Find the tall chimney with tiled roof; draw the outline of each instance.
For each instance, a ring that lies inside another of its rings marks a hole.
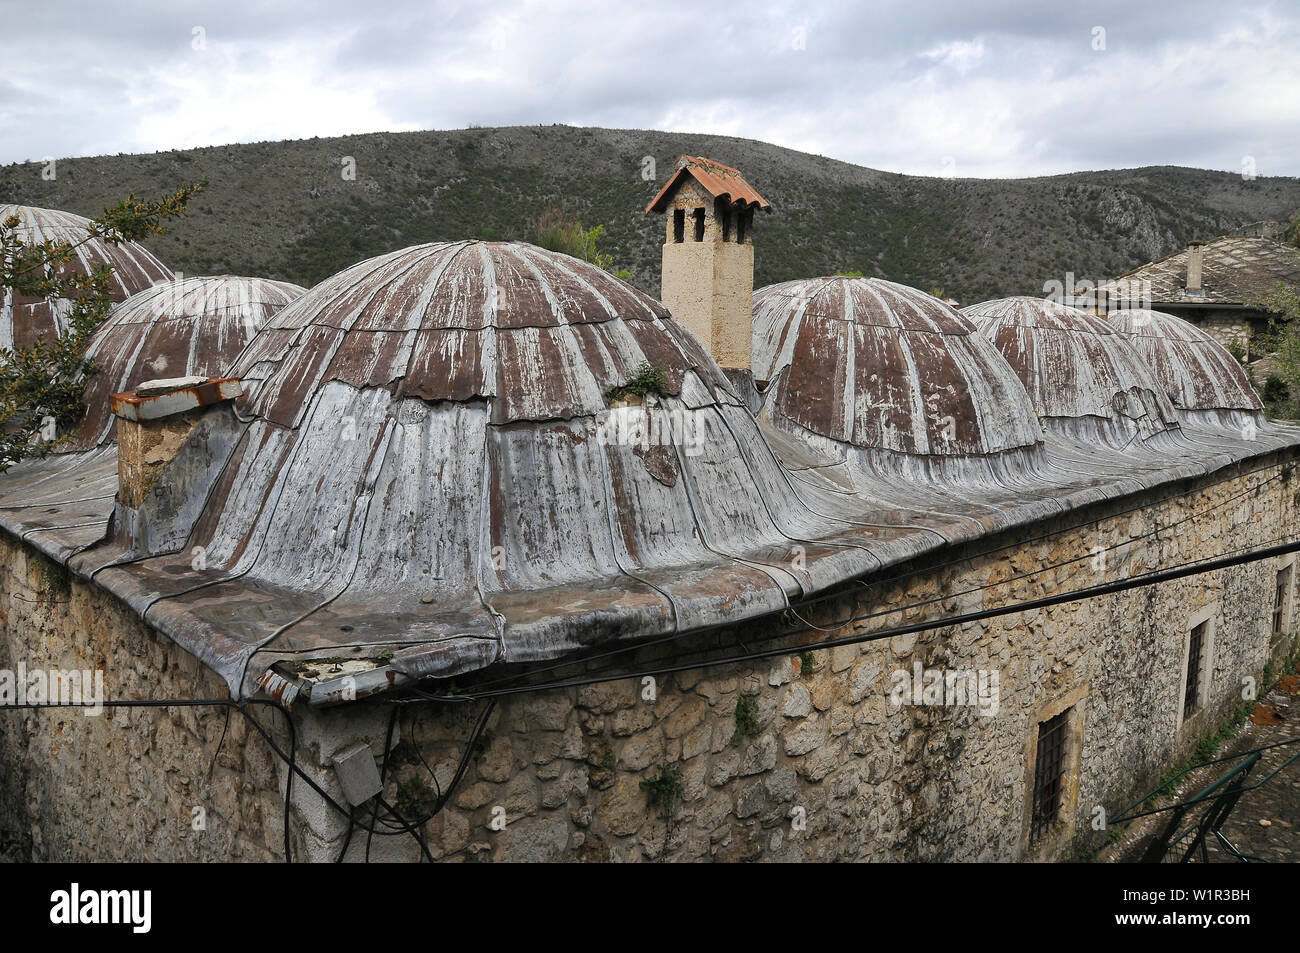
[[[723,368],[748,371],[751,364],[751,335],[754,249],[751,238],[755,208],[770,212],[771,205],[749,185],[737,170],[702,157],[680,156],[670,177],[645,212],[666,214],[666,239],[663,247],[661,301],[683,325],[700,339]]]

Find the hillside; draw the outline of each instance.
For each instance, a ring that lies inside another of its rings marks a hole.
[[[1013,293],[1042,293],[1044,281],[1108,277],[1176,250],[1193,237],[1211,237],[1261,219],[1292,219],[1300,208],[1300,178],[1264,178],[1247,181],[1232,173],[1163,167],[1011,180],[942,179],[886,173],[751,140],[658,132],[549,126],[379,134],[60,160],[55,181],[42,181],[38,162],[0,166],[0,199],[93,214],[130,191],[151,196],[206,176],[209,184],[188,218],[149,245],[172,268],[192,275],[228,273],[274,277],[310,284],[362,258],[415,243],[456,238],[530,238],[531,224],[547,203],[560,198],[585,224],[605,224],[604,248],[633,273],[633,283],[657,295],[662,224],[641,212],[679,153],[703,154],[737,167],[775,206],[756,226],[757,285],[850,269],[928,289],[939,287],[964,302]],[[642,180],[642,156],[656,157],[657,182]],[[355,158],[355,181],[341,175],[344,156]]]

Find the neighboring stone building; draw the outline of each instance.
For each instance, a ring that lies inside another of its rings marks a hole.
[[[1208,242],[1194,241],[1184,250],[1132,270],[1101,286],[1101,296],[1110,309],[1153,309],[1185,319],[1203,329],[1225,345],[1241,346],[1243,355],[1252,361],[1264,356],[1259,337],[1268,331],[1269,315],[1254,304],[1280,282],[1300,287],[1300,248],[1283,240],[1284,228],[1277,222],[1264,222]]]
[[[295,859],[596,860],[1053,859],[1096,846],[1095,807],[1112,813],[1151,784],[1239,705],[1244,683],[1293,650],[1294,554],[1288,550],[1194,574],[1188,565],[1273,547],[1296,518],[1300,430],[1217,413],[1233,385],[1220,363],[1190,361],[1165,322],[1148,328],[1167,374],[1192,376],[1176,403],[1119,329],[1072,309],[1015,299],[959,311],[923,293],[878,279],[818,278],[758,290],[743,363],[722,334],[701,344],[665,306],[587,263],[520,243],[461,242],[414,246],[353,265],[273,313],[220,381],[147,387],[115,397],[112,409],[135,438],[19,465],[0,479],[0,671],[98,670],[110,700],[199,700],[193,707],[1,712],[0,821],[13,855],[46,858],[277,859],[286,840]],[[652,388],[628,388],[644,361],[663,370]]]
[[[63,211],[0,203],[0,223],[14,216],[19,220],[15,231],[20,240],[29,245],[45,242],[66,242],[74,246],[75,266],[87,273],[104,264],[113,266],[110,297],[117,302],[160,281],[174,279],[172,272],[142,246],[131,241],[116,245],[98,239],[88,240],[89,219]],[[0,287],[0,347],[29,346],[39,338],[53,338],[64,330],[61,320],[71,304],[63,299],[47,300],[28,298],[7,287]]]

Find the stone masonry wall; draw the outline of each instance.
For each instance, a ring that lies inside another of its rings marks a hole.
[[[1096,805],[1112,814],[1138,795],[1242,702],[1242,681],[1288,651],[1294,640],[1271,638],[1274,582],[1288,556],[1095,599],[895,639],[659,676],[652,688],[637,678],[503,698],[447,807],[424,827],[430,852],[439,860],[1007,860],[1067,856],[1093,836],[1088,823]],[[140,709],[89,718],[76,711],[0,712],[0,824],[10,853],[42,859],[279,859],[284,772],[274,754],[235,715],[208,779],[224,718],[222,711]],[[691,648],[743,638],[751,649],[778,631],[796,630],[803,643],[1032,598],[1274,541],[1294,525],[1300,480],[1280,461],[1254,473],[1161,489],[939,554],[893,578],[873,581],[787,617],[688,640]],[[109,697],[221,697],[220,680],[96,588],[51,573],[42,559],[7,539],[0,543],[0,665],[103,666]],[[385,798],[411,816],[427,809],[437,788],[447,789],[483,702],[399,705]],[[377,699],[326,711],[294,706],[302,765],[337,801],[343,798],[329,766],[333,754],[364,739],[379,761],[392,705]],[[1073,768],[1060,828],[1029,844],[1027,795],[1037,724],[1068,709],[1067,761]],[[916,663],[925,667],[998,673],[998,712],[986,717],[974,706],[894,705],[889,695],[895,675]],[[291,820],[295,858],[325,860],[339,856],[348,821],[299,781]],[[1187,630],[1203,618],[1210,622],[1210,660],[1202,708],[1182,723]],[[420,849],[409,835],[366,836],[364,827],[353,831],[347,858],[397,859],[416,860]],[[666,772],[681,777],[668,811],[652,805],[645,784]],[[643,649],[621,660],[631,670],[663,664],[671,651]],[[195,805],[206,808],[207,830],[190,830]]]
[[[277,860],[282,858],[283,779],[275,755],[236,712],[231,715],[226,736],[218,754],[226,713],[221,707],[106,709],[96,717],[74,708],[0,709],[0,857],[37,861],[118,860]],[[129,609],[101,590],[69,577],[64,568],[2,535],[0,549],[0,670],[101,670],[104,699],[229,698],[224,682],[174,643],[142,624]],[[272,710],[255,716],[272,726],[279,743],[288,738]]]
[[[962,627],[811,653],[811,671],[798,654],[756,664],[686,672],[658,679],[655,702],[645,701],[642,682],[630,680],[506,699],[490,721],[490,737],[448,808],[428,826],[431,852],[445,859],[732,860],[1005,860],[1066,855],[1085,834],[1095,805],[1113,814],[1146,789],[1241,703],[1242,677],[1259,677],[1270,654],[1283,653],[1291,642],[1271,640],[1272,587],[1283,558]],[[930,606],[884,615],[833,633],[807,630],[808,641],[1032,598],[1272,541],[1294,522],[1300,481],[1277,467],[1132,513],[1106,516],[1096,525],[870,588],[826,604],[804,619],[824,628],[876,607],[938,600]],[[1031,846],[1027,839],[1027,780],[1037,724],[1072,704],[1076,713],[1071,761],[1077,768],[1062,829]],[[889,698],[892,672],[922,667],[990,669],[999,672],[1000,708],[991,718],[970,707],[894,706]],[[445,787],[469,730],[468,712],[447,721],[434,710],[403,726]],[[1181,725],[1185,654],[1190,623],[1207,613],[1215,628],[1206,706]],[[666,764],[680,770],[683,797],[667,818],[651,807],[641,782],[659,776]],[[753,708],[754,734],[737,739],[737,704]],[[1159,537],[1107,553],[1104,568],[1093,553],[1159,529]],[[1072,514],[1023,534],[1035,537],[1085,518]],[[419,763],[399,768],[401,778],[428,777]],[[1082,561],[1034,576],[1037,570],[1082,556]],[[985,539],[971,548],[981,553],[1003,543]],[[806,818],[806,829],[794,830],[792,813]],[[654,664],[645,652],[628,666]],[[494,810],[507,826],[493,830]],[[1133,499],[1106,510],[1132,509]]]

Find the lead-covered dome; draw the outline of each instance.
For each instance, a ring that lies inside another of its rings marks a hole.
[[[1210,335],[1189,322],[1164,312],[1142,309],[1125,309],[1112,312],[1106,317],[1110,324],[1124,336],[1140,356],[1184,419],[1207,423],[1220,423],[1238,430],[1246,417],[1263,424],[1263,405],[1241,365],[1226,348]]]
[[[1030,450],[1041,441],[1041,428],[1022,384],[996,349],[953,307],[916,289],[875,278],[833,277],[784,282],[754,292],[753,372],[757,381],[771,381],[763,409],[774,423],[875,453],[934,458],[984,457]]]
[[[74,267],[88,273],[105,264],[113,266],[110,295],[114,301],[120,301],[158,281],[170,280],[174,277],[171,271],[141,245],[129,241],[118,245],[97,239],[87,240],[87,228],[92,224],[89,219],[64,211],[0,203],[0,223],[11,217],[18,217],[17,236],[27,245],[50,241],[73,244]],[[16,294],[12,288],[0,288],[0,347],[30,346],[40,337],[55,337],[64,330],[62,320],[70,305],[65,299],[44,300]]]
[[[246,345],[277,311],[305,292],[305,288],[286,282],[226,275],[161,281],[117,304],[88,347],[87,355],[96,365],[88,380],[85,401],[87,409],[74,449],[82,449],[112,438],[114,425],[108,398],[150,379],[193,376],[225,377]]]
[[[878,563],[862,544],[819,544],[856,524],[820,516],[801,504],[755,422],[713,359],[661,304],[591,264],[523,243],[458,242],[416,246],[362,262],[327,279],[276,313],[232,368],[248,392],[236,413],[223,406],[204,418],[205,440],[174,463],[185,490],[164,486],[139,514],[122,514],[117,524],[137,535],[85,560],[113,561],[96,575],[226,674],[237,692],[272,660],[302,653],[390,650],[392,669],[411,676],[449,675],[493,663],[545,658],[597,644],[713,625],[786,608],[789,598],[859,574]],[[614,409],[615,391],[636,377],[650,392],[643,403]],[[152,540],[171,539],[172,553],[144,559],[141,526]]]
[[[1167,394],[1126,339],[1099,317],[1049,300],[1022,296],[987,301],[961,309],[975,323],[981,334],[990,339],[1020,377],[1043,424],[1059,434],[1082,440],[1098,439],[1117,446],[1179,428],[1176,414]]]

